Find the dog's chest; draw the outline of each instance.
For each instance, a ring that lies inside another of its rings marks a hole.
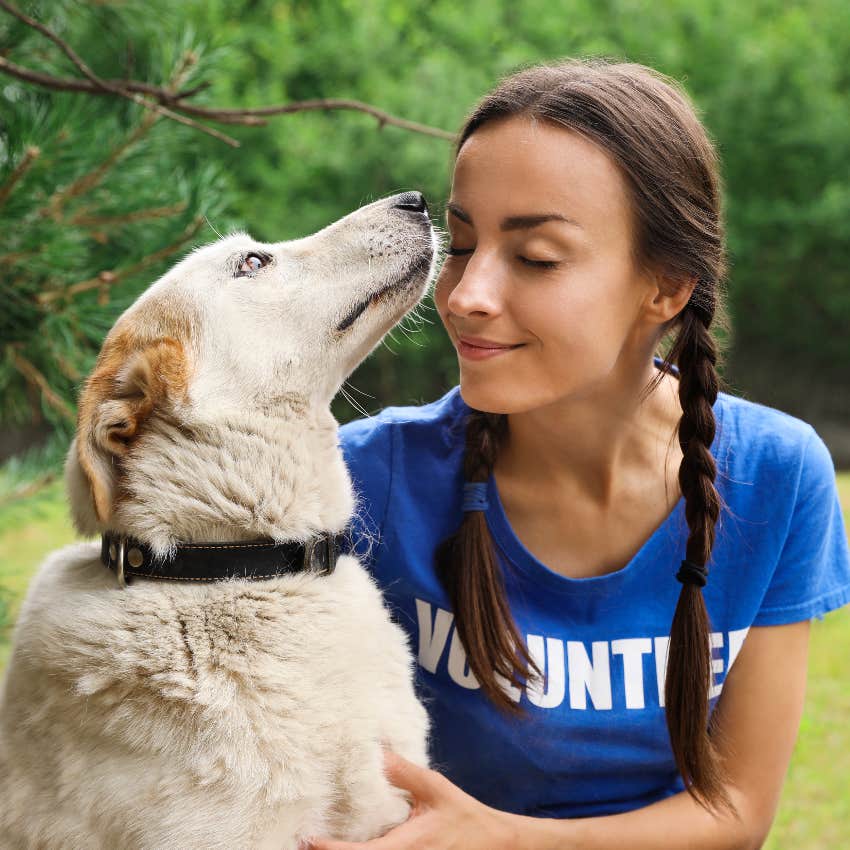
[[[44,822],[57,823],[56,799],[65,799],[64,819],[91,834],[122,837],[102,846],[136,846],[123,832],[129,823],[147,823],[149,846],[166,846],[156,835],[204,836],[201,847],[261,847],[269,835],[293,837],[294,845],[277,839],[273,846],[297,846],[296,835],[331,834],[363,841],[407,816],[403,796],[389,788],[381,770],[381,741],[390,740],[395,750],[424,765],[427,718],[412,689],[410,655],[402,631],[390,621],[376,586],[353,557],[342,557],[331,577],[297,575],[262,583],[235,582],[213,588],[139,581],[123,591],[87,546],[57,554],[37,576],[22,610],[7,682],[3,734],[17,774],[7,780],[20,791],[22,811],[44,796]],[[200,846],[183,837],[179,846]]]
[[[312,783],[310,773],[332,775],[341,740],[374,735],[367,701],[386,648],[386,611],[356,576],[341,574],[328,580],[296,575],[265,583],[232,582],[212,588],[140,583],[107,595],[77,594],[77,604],[63,606],[68,615],[52,625],[58,633],[53,644],[63,649],[46,661],[56,675],[69,678],[69,709],[87,727],[127,745],[149,749],[146,758],[160,756],[178,772],[183,770],[205,785],[237,781],[241,789],[272,795],[292,792],[292,782]],[[100,601],[87,609],[85,599]]]

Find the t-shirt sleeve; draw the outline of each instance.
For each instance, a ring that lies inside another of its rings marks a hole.
[[[776,625],[819,617],[850,602],[850,555],[833,462],[827,446],[812,428],[803,452],[795,501],[787,534],[772,578],[753,625]]]
[[[391,478],[392,432],[391,423],[377,416],[346,423],[339,430],[339,440],[345,462],[352,480],[356,502],[348,533],[352,549],[360,558],[366,567],[371,569],[375,561],[389,502]]]

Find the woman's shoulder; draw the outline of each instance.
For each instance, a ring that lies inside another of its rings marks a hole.
[[[460,395],[459,387],[455,386],[438,399],[422,405],[388,406],[375,415],[352,421],[340,426],[339,432],[340,442],[344,450],[377,446],[390,440],[393,431],[400,428],[426,439],[431,434],[441,439],[455,434],[468,409]]]
[[[727,506],[721,518],[717,561],[727,560],[735,577],[735,599],[742,599],[741,567],[745,565],[761,598],[749,621],[755,626],[774,625],[821,616],[850,602],[850,552],[845,531],[833,460],[826,444],[812,425],[793,415],[733,395],[721,394],[719,417],[722,446],[718,451],[718,478]]]
[[[717,455],[737,467],[758,468],[767,472],[782,472],[787,475],[790,467],[799,466],[808,454],[823,462],[826,457],[832,465],[828,449],[812,425],[794,415],[731,393],[720,392],[715,407],[718,422],[717,439],[719,444]]]
[[[374,539],[382,534],[391,502],[395,518],[416,516],[419,530],[430,522],[438,522],[448,510],[452,492],[461,490],[454,478],[460,473],[464,440],[464,419],[468,408],[460,397],[459,389],[455,387],[439,399],[428,404],[388,407],[375,415],[347,423],[339,428],[339,442],[352,482],[357,501],[353,525],[355,539]],[[376,569],[375,553],[364,543],[358,542],[355,549]]]
[[[377,505],[377,514],[385,515],[390,490],[394,481],[396,497],[401,497],[406,492],[419,494],[423,486],[432,494],[442,486],[452,487],[450,480],[461,463],[464,443],[464,421],[468,408],[462,400],[457,386],[438,399],[425,405],[389,406],[376,415],[345,424],[339,428],[339,443],[356,491],[362,499]]]
[[[713,452],[717,458],[718,484],[733,513],[742,518],[763,522],[777,534],[776,543],[788,546],[787,536],[797,534],[807,541],[819,537],[824,541],[834,538],[834,548],[840,548],[843,529],[835,466],[828,447],[812,425],[793,415],[747,399],[724,393],[719,395],[718,435],[719,445]]]

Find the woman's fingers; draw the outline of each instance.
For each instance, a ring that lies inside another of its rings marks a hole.
[[[392,785],[410,792],[416,800],[428,802],[433,796],[439,777],[435,771],[419,766],[390,750],[384,749],[384,763],[385,775]]]
[[[410,827],[411,821],[406,821],[388,832],[382,837],[365,842],[349,842],[320,839],[312,839],[304,850],[418,850],[422,846],[417,842],[414,832]]]
[[[417,765],[385,747],[384,752],[384,770],[387,780],[394,786],[408,792],[412,799],[412,811],[416,812],[423,804],[427,805],[436,801],[441,791],[442,777],[434,771]],[[408,820],[392,829],[383,836],[367,842],[348,842],[329,839],[312,839],[304,850],[418,850],[417,826],[412,819]]]

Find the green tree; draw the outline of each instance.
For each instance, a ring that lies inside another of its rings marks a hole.
[[[811,0],[805,3],[668,0],[649,5],[631,0],[519,0],[515,3],[378,0],[258,0],[241,4],[220,0],[80,5],[61,0],[30,8],[78,48],[96,73],[107,78],[136,78],[164,85],[188,62],[182,87],[207,85],[191,98],[197,105],[229,104],[247,108],[308,98],[352,97],[429,126],[456,129],[479,96],[501,76],[525,64],[576,55],[601,55],[646,63],[684,82],[722,154],[732,266],[730,293],[734,335],[725,373],[736,391],[818,422],[846,418],[850,403],[844,387],[850,355],[842,330],[850,320],[850,291],[845,278],[850,249],[850,112],[848,108],[850,7],[842,0]],[[70,199],[59,220],[36,216],[55,192],[96,169],[147,120],[137,106],[125,101],[45,91],[0,76],[0,187],[6,187],[32,146],[41,150],[0,206],[0,226],[4,227],[2,297],[9,307],[0,352],[1,421],[32,422],[38,412],[63,429],[65,419],[20,358],[32,364],[69,404],[99,339],[121,308],[174,259],[165,257],[118,280],[45,302],[39,297],[142,262],[178,241],[200,214],[222,233],[237,226],[268,242],[302,236],[381,195],[410,188],[424,190],[438,221],[447,192],[452,158],[451,143],[387,126],[377,130],[374,117],[354,111],[305,112],[258,127],[217,124],[240,148],[160,117],[85,196]],[[456,359],[430,305],[423,314],[432,323],[397,331],[351,378],[348,389],[365,409],[434,399],[456,381]],[[4,58],[61,76],[75,69],[63,54],[25,26],[0,14],[0,74]],[[177,209],[182,212],[104,226],[80,226],[77,215],[122,217],[132,211]],[[216,234],[206,225],[188,241],[207,242]],[[335,408],[342,420],[357,412],[342,399]]]
[[[4,234],[0,259],[0,401],[0,424],[32,427],[44,419],[55,429],[48,458],[52,460],[63,449],[75,418],[75,396],[108,328],[144,285],[187,249],[206,227],[205,216],[219,216],[227,183],[220,166],[211,162],[189,171],[179,167],[183,149],[194,131],[179,125],[167,126],[159,115],[122,102],[77,95],[58,95],[16,80],[3,79],[0,119],[0,228]],[[39,34],[10,16],[1,16],[0,45],[14,45],[16,62],[35,65],[41,72],[67,75],[67,67]],[[136,43],[136,61],[162,69],[164,84],[179,87],[190,82],[198,61],[189,41],[169,44],[143,39]],[[92,20],[106,29],[123,25],[114,9],[98,9]],[[63,20],[73,36],[81,24],[62,7],[53,7],[52,15]]]

